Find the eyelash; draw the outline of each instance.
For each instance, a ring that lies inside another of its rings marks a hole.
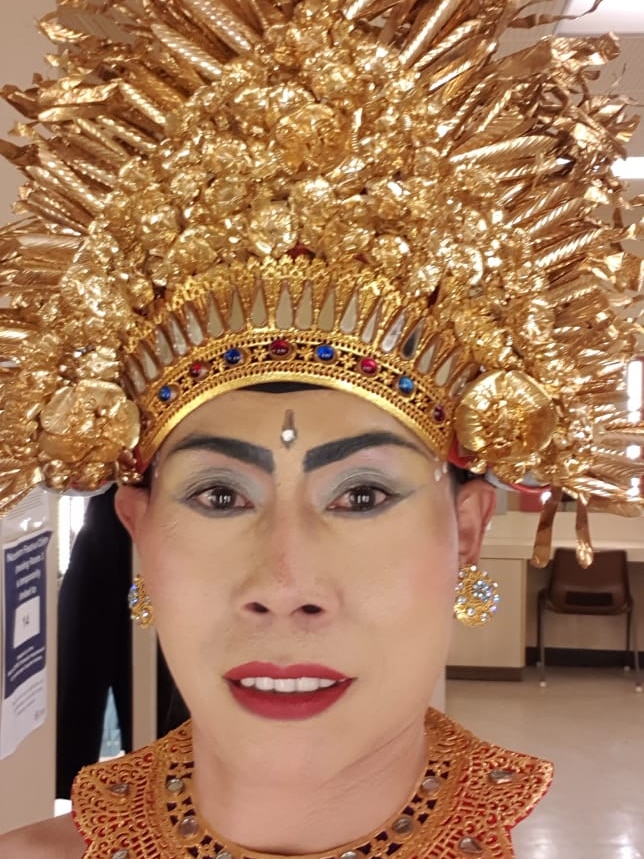
[[[365,515],[374,512],[400,498],[400,494],[387,489],[380,485],[369,483],[362,483],[342,489],[327,509],[337,513],[348,515],[360,514]],[[239,490],[223,483],[218,483],[194,490],[188,494],[188,500],[190,504],[210,514],[219,516],[234,515],[244,510],[252,509],[252,504],[249,502],[239,505],[234,504],[234,501],[245,498]],[[380,493],[385,497],[379,503],[359,509],[342,507],[336,503],[351,493],[355,496],[370,493],[374,494]],[[217,493],[228,496],[233,502],[232,506],[218,508],[211,505],[200,498],[204,496],[210,499]]]
[[[189,492],[188,497],[188,502],[194,507],[196,507],[200,510],[215,515],[234,515],[244,510],[252,509],[252,505],[250,502],[240,505],[234,505],[220,508],[213,506],[205,500],[201,500],[203,496],[206,499],[212,499],[215,494],[226,495],[232,497],[233,501],[240,499],[244,499],[242,492],[224,483],[216,483]]]

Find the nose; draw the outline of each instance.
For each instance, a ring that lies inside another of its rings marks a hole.
[[[258,540],[254,554],[255,559],[242,579],[237,596],[238,610],[245,616],[258,622],[268,622],[270,618],[294,618],[303,626],[318,625],[335,614],[340,604],[340,596],[338,592],[338,580],[325,565],[321,546],[316,544],[315,538],[310,529],[307,535],[306,523],[289,517],[286,521],[275,523]]]

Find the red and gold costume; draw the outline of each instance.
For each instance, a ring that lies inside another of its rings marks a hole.
[[[483,742],[439,712],[430,710],[427,716],[428,755],[426,768],[407,804],[373,833],[362,840],[309,856],[321,859],[385,859],[394,854],[400,859],[463,859],[470,856],[482,859],[511,859],[514,855],[511,843],[511,829],[527,816],[546,791],[552,778],[552,766],[547,762]],[[189,722],[155,743],[124,757],[83,769],[77,778],[73,790],[74,818],[88,845],[84,859],[238,859],[267,859],[267,855],[230,843],[207,828],[191,798],[192,746]]]

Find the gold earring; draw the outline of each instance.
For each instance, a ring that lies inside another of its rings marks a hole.
[[[153,625],[154,619],[153,607],[150,598],[146,592],[143,579],[140,575],[136,575],[130,587],[128,598],[128,603],[131,619],[137,623],[142,629],[146,629]]]
[[[487,624],[496,612],[500,599],[498,591],[498,584],[491,579],[487,572],[480,570],[476,564],[465,565],[459,570],[454,611],[455,617],[466,626],[477,627]]]

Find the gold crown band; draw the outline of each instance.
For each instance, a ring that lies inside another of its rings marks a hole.
[[[455,400],[478,371],[449,330],[440,332],[426,318],[426,301],[402,297],[387,281],[358,262],[336,279],[326,263],[301,257],[233,265],[214,273],[211,283],[186,283],[183,307],[177,294],[172,309],[164,308],[128,340],[124,362],[128,386],[143,415],[140,455],[146,463],[170,431],[188,413],[214,395],[256,383],[280,381],[305,381],[356,393],[389,410],[423,438],[439,456],[446,457],[453,439],[452,417]],[[222,307],[221,295],[227,293],[226,307]]]

